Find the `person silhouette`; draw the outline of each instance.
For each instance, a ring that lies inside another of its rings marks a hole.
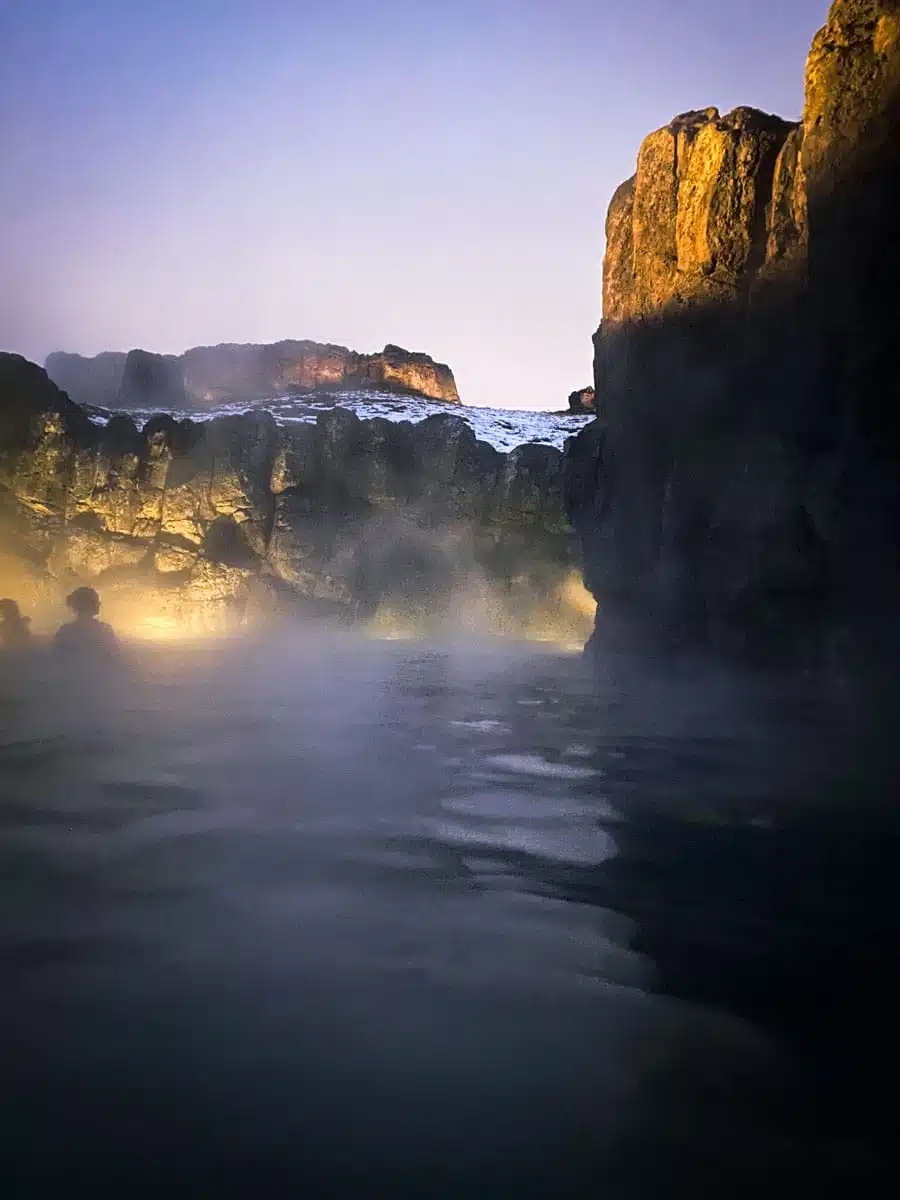
[[[31,634],[29,629],[30,619],[22,615],[16,601],[4,597],[0,602],[0,648],[7,650],[20,650],[30,646]]]
[[[111,627],[98,619],[101,604],[99,595],[94,588],[84,586],[76,589],[66,597],[66,603],[74,615],[74,619],[58,629],[54,641],[54,649],[67,657],[74,656],[96,659],[115,659],[118,655],[118,641]]]

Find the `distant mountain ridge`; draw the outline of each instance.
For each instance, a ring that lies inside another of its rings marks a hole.
[[[136,349],[126,352],[104,352],[92,358],[60,351],[49,354],[45,366],[49,377],[77,403],[112,408],[205,409],[231,401],[257,399],[315,390],[369,389],[419,395],[442,402],[460,403],[452,370],[445,364],[436,362],[428,355],[389,344],[378,354],[361,354],[339,345],[302,340],[287,340],[269,344],[224,344],[192,347],[180,355],[164,355]]]

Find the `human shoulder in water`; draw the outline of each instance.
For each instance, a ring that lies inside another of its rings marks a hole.
[[[119,654],[119,642],[111,626],[97,619],[100,609],[100,597],[92,587],[80,587],[66,597],[66,603],[74,615],[74,619],[59,628],[54,639],[54,649],[67,657],[76,655],[94,659],[116,659]]]
[[[28,648],[31,644],[30,618],[23,616],[17,602],[8,598],[2,598],[0,602],[0,649],[10,651],[22,650]]]

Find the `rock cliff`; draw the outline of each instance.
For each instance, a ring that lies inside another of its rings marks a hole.
[[[126,353],[104,353],[92,359],[69,353],[52,353],[45,364],[50,378],[76,402],[108,408],[156,408],[165,411],[177,406],[203,410],[223,402],[245,400],[313,390],[368,389],[408,392],[451,403],[460,401],[451,369],[425,355],[388,344],[379,354],[361,355],[340,346],[304,341],[286,341],[267,345],[224,344],[190,349],[180,356],[163,356],[136,349]]]
[[[746,292],[765,263],[767,246],[766,211],[771,199],[776,164],[794,127],[780,118],[742,107],[724,116],[712,108],[682,115],[647,138],[641,147],[635,176],[618,190],[610,207],[607,229],[608,246],[604,270],[604,316],[611,324],[654,314],[696,300],[730,300]]]
[[[424,626],[440,622],[522,634],[590,619],[583,608],[564,612],[578,562],[562,499],[562,453],[550,447],[528,445],[506,455],[477,440],[466,422],[453,415],[431,417],[417,424],[360,419],[339,407],[324,412],[314,425],[279,427],[268,413],[258,412],[197,423],[159,415],[139,429],[128,415],[116,415],[104,426],[93,423],[38,367],[17,356],[0,355],[0,593],[16,597],[40,627],[60,620],[60,596],[79,581],[98,584],[109,616],[128,633],[219,629],[236,619],[300,613],[351,621],[403,619]]]
[[[598,419],[571,445],[566,468],[567,504],[582,541],[587,583],[598,599],[597,639],[623,617],[642,632],[699,640],[783,662],[821,657],[835,646],[888,637],[900,588],[897,521],[900,516],[900,410],[893,340],[897,329],[900,261],[894,225],[900,199],[900,149],[896,136],[900,79],[900,3],[896,0],[836,0],[808,55],[804,117],[798,126],[745,107],[721,117],[715,108],[686,114],[645,139],[634,175],[614,195],[608,212],[602,322],[594,340]]]

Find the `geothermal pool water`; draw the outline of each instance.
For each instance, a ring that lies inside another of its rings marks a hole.
[[[293,636],[129,646],[126,666],[112,676],[69,676],[40,654],[27,664],[0,663],[0,960],[4,982],[0,1004],[0,1185],[12,1197],[83,1183],[97,1194],[373,1196],[755,1196],[774,1179],[803,1197],[844,1175],[868,1189],[878,1153],[850,1130],[842,1150],[813,1111],[814,1080],[758,997],[804,985],[773,973],[770,945],[799,947],[852,921],[852,899],[814,876],[786,914],[770,902],[795,821],[833,789],[841,702],[711,673],[652,677],[634,665],[597,681],[577,658],[512,643],[433,644],[296,632]],[[810,992],[834,997],[834,982],[821,979]]]

